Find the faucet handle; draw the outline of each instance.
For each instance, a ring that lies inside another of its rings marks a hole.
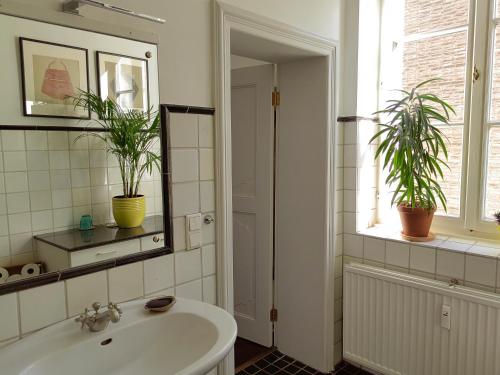
[[[76,319],[75,317],[75,322],[77,322],[81,323],[81,329],[83,329],[87,320],[89,316],[88,312],[89,312],[88,308],[85,308],[84,312],[80,314]]]
[[[122,311],[116,303],[110,302],[109,301],[108,308],[108,309],[112,310],[116,310],[121,316],[122,312]]]
[[[101,306],[102,305],[98,302],[94,302],[92,305],[92,307],[96,313],[100,310]]]

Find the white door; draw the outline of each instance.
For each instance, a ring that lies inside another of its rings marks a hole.
[[[333,310],[332,285],[329,277],[332,273],[333,259],[331,255],[330,239],[332,235],[330,224],[331,186],[329,180],[331,166],[329,162],[330,152],[329,144],[330,130],[329,109],[330,95],[328,57],[315,57],[278,65],[280,94],[277,154],[276,191],[275,305],[278,310],[278,319],[275,325],[275,344],[280,351],[315,368],[326,372],[332,370],[331,355],[333,351],[333,316],[327,313]]]
[[[238,326],[238,336],[268,347],[272,346],[272,325],[270,318],[273,296],[272,288],[273,196],[273,151],[274,117],[272,103],[273,80],[274,68],[271,64],[232,70],[232,103],[231,108],[233,208],[234,307],[235,316]]]

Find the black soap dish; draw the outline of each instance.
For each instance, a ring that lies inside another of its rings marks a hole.
[[[169,310],[175,303],[176,301],[175,297],[171,296],[160,296],[162,297],[155,298],[148,301],[145,305],[145,309],[152,312],[165,312]]]

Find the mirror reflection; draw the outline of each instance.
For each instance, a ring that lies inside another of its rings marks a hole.
[[[2,170],[0,181],[0,284],[26,279],[45,273],[92,264],[163,247],[163,210],[161,172],[160,123],[158,108],[157,45],[150,44],[28,20],[19,21],[16,17],[0,15],[3,34],[0,44],[7,56],[16,56],[3,64],[2,80],[4,84],[0,92],[5,99],[0,105],[0,131]]]

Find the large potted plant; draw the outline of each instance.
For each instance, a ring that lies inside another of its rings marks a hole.
[[[112,197],[112,209],[114,218],[119,228],[130,228],[142,225],[145,215],[145,197],[139,191],[140,184],[145,172],[151,173],[154,167],[159,169],[160,163],[160,156],[153,151],[153,146],[158,140],[160,129],[160,123],[159,114],[150,109],[146,112],[131,110],[124,110],[115,102],[108,98],[104,100],[92,92],[81,92],[74,100],[75,105],[88,109],[98,117],[93,120],[103,127],[104,132],[85,132],[79,138],[85,136],[93,136],[103,141],[107,152],[117,158],[123,187],[123,195]]]
[[[397,205],[403,229],[402,234],[409,237],[427,238],[436,208],[440,203],[446,211],[446,198],[439,183],[444,178],[443,169],[447,167],[448,153],[445,141],[446,137],[437,125],[445,125],[449,123],[450,113],[455,113],[451,105],[434,94],[423,91],[423,87],[434,79],[421,83],[409,91],[397,90],[402,94],[400,98],[393,100],[389,100],[386,108],[376,113],[384,119],[385,123],[378,124],[382,128],[371,138],[370,143],[378,139],[379,143],[376,148],[375,159],[380,158],[384,169],[388,171],[385,183],[394,189],[391,201],[391,205]]]

